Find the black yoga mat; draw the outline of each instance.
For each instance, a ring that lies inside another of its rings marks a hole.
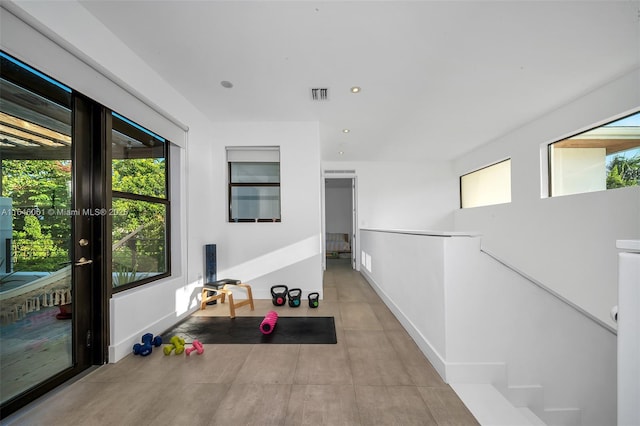
[[[261,332],[259,327],[264,317],[237,317],[233,319],[226,317],[214,317],[192,316],[161,335],[163,341],[168,342],[172,336],[176,335],[190,342],[196,339],[205,344],[257,344],[261,343],[284,344],[337,344],[334,317],[279,317],[275,327],[272,333],[265,335]]]

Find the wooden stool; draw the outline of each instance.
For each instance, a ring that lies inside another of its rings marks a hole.
[[[240,280],[224,279],[211,283],[205,284],[202,290],[201,305],[201,310],[205,310],[208,302],[219,300],[224,304],[226,299],[228,301],[230,312],[230,318],[235,318],[235,309],[246,305],[250,305],[251,310],[254,311],[254,304],[252,294],[251,285],[242,283]],[[247,293],[247,299],[237,302],[234,300],[232,290],[234,286],[245,289]],[[208,295],[211,291],[212,295]]]

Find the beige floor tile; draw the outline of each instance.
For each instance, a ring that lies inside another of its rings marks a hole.
[[[445,387],[447,386],[438,373],[421,351],[416,344],[404,330],[393,330],[391,331],[385,331],[385,335],[397,352],[398,357],[411,378],[414,384],[418,386],[439,387]]]
[[[408,386],[414,384],[405,367],[393,357],[373,357],[365,352],[361,351],[349,350],[350,365],[353,378],[353,383],[357,385],[370,385],[374,386],[389,385]]]
[[[414,384],[403,363],[399,361],[397,353],[383,331],[363,330],[345,330],[346,342],[354,384],[360,385],[410,385]]]
[[[361,290],[363,294],[363,300],[368,302],[369,303],[377,303],[381,300],[377,293],[371,288],[369,284],[365,282],[362,286]]]
[[[429,410],[437,422],[438,426],[469,426],[480,425],[477,421],[451,388],[447,386],[446,388],[437,388],[417,387]]]
[[[295,373],[294,380],[294,384],[302,384],[333,385],[346,384],[350,385],[353,383],[349,359],[345,345],[301,345],[297,366]]]
[[[438,425],[429,411],[416,387],[410,386],[361,386],[355,385],[355,393],[362,425]]]
[[[324,301],[320,300],[318,308],[307,308],[306,313],[307,316],[317,316],[324,317],[332,316],[338,320],[340,316],[339,304],[334,301]]]
[[[154,413],[163,406],[162,401],[167,393],[171,393],[171,383],[164,386],[146,383],[115,383],[77,382],[58,393],[43,404],[29,412],[25,418],[16,422],[16,424],[37,425],[111,425],[115,424],[126,425],[145,424]]]
[[[375,303],[371,303],[370,305],[376,317],[382,326],[383,330],[400,330],[405,331],[402,325],[394,315],[384,303],[377,302]]]
[[[323,292],[323,299],[319,302],[322,303],[325,301],[337,301],[338,299],[338,291],[336,287],[326,287],[325,285]]]
[[[354,386],[350,385],[293,385],[285,425],[303,425],[314,426],[318,425],[343,426],[360,425],[359,413],[355,398]]]
[[[264,344],[260,345],[255,345],[242,366],[235,379],[233,384],[247,384],[251,383],[260,384],[292,384],[297,365],[298,357],[300,349],[300,345],[292,344],[279,345],[273,344]]]
[[[22,425],[50,425],[54,426],[63,424],[74,425],[81,424],[80,421],[87,413],[76,409],[76,407],[84,407],[91,405],[93,409],[90,418],[93,424],[100,424],[93,420],[97,412],[105,403],[105,396],[109,394],[110,388],[115,388],[123,385],[115,383],[91,383],[78,381],[72,385],[58,389],[36,403],[25,413],[18,413],[9,419],[9,424]]]
[[[194,352],[189,356],[169,356],[172,363],[166,363],[166,371],[170,371],[181,379],[176,379],[181,383],[232,383],[242,369],[249,355],[255,347],[255,345],[231,344],[224,345],[204,344],[204,352],[201,356]]]
[[[198,383],[185,383],[173,386],[163,392],[163,397],[155,402],[155,408],[152,413],[144,422],[144,424],[173,426],[182,425],[196,426],[201,425],[208,425],[214,420],[218,407],[228,392],[230,385],[222,384]]]
[[[116,364],[105,365],[76,382],[53,393],[8,424],[27,425],[125,425],[165,424],[170,425],[366,425],[411,424],[476,425],[475,420],[450,387],[444,383],[417,346],[362,276],[350,268],[349,260],[330,262],[324,278],[324,298],[317,309],[310,309],[305,299],[299,308],[275,307],[269,299],[254,299],[255,310],[244,307],[238,309],[237,316],[262,316],[273,309],[281,316],[334,316],[338,343],[334,345],[225,345],[207,344],[203,355],[165,356],[159,347],[148,357],[128,356]],[[196,312],[196,316],[229,316],[228,305],[217,304]]]
[[[340,312],[342,320],[342,324],[345,329],[368,330],[383,330],[382,326],[368,303],[358,302],[348,302],[344,303],[340,302]]]
[[[158,347],[154,347],[151,354],[144,357],[137,355],[130,354],[115,364],[107,364],[81,379],[82,381],[99,382],[131,382],[154,383],[162,383],[164,380],[163,375],[166,370],[167,359],[162,350],[162,346]]]
[[[360,350],[366,353],[370,353],[374,357],[378,357],[382,356],[387,357],[395,357],[397,354],[386,334],[384,330],[357,330],[345,329],[345,335],[347,347],[351,350]]]
[[[340,302],[360,302],[358,303],[367,302],[368,304],[368,300],[365,300],[365,295],[364,290],[356,286],[336,286],[339,303]]]
[[[323,287],[325,292],[328,288],[335,288],[337,284],[335,278],[332,276],[328,276],[326,274],[323,280]]]
[[[291,393],[291,385],[265,384],[233,384],[222,400],[210,424],[214,426],[259,426],[280,425],[284,424]]]

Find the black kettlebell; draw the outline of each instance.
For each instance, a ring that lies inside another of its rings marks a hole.
[[[288,298],[289,298],[288,302],[290,307],[299,307],[301,304],[301,298],[302,290],[298,288],[294,288],[296,289],[290,289],[288,292]]]
[[[315,292],[311,292],[313,293],[309,293],[308,297],[309,305],[310,308],[317,308],[319,305],[319,293]]]
[[[283,306],[286,302],[288,291],[288,287],[285,285],[277,285],[271,287],[272,303],[276,306]]]

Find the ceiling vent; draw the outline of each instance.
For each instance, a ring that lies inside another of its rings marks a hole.
[[[328,101],[329,99],[329,89],[327,88],[311,88],[311,97],[312,101]]]

